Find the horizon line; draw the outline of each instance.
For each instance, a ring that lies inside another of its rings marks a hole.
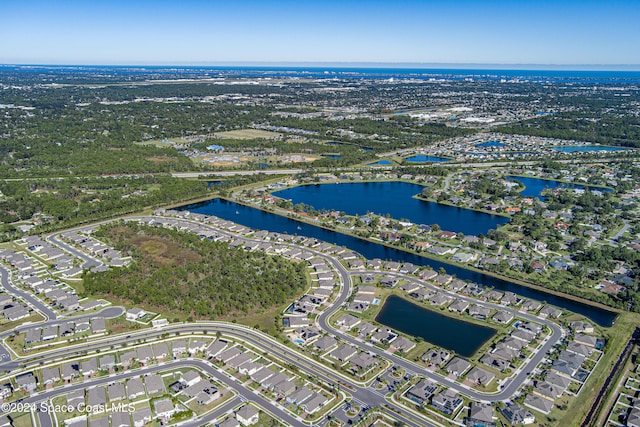
[[[385,62],[363,61],[201,61],[181,62],[169,63],[159,62],[137,63],[32,63],[0,63],[0,67],[49,67],[53,68],[60,67],[176,67],[180,66],[189,67],[257,67],[261,66],[278,67],[320,67],[349,68],[382,68],[451,69],[506,70],[565,71],[640,71],[640,64],[584,64],[520,63],[495,63],[429,62]]]

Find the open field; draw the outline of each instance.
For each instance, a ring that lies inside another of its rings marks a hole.
[[[240,130],[235,130],[216,133],[215,132],[215,136],[224,139],[257,139],[261,138],[266,139],[273,139],[281,137],[281,134],[279,133],[268,131],[252,129],[242,129]]]
[[[176,138],[171,139],[156,139],[144,141],[136,142],[135,145],[148,146],[153,146],[161,148],[173,147],[177,145],[181,145],[186,143],[186,141],[182,141]]]

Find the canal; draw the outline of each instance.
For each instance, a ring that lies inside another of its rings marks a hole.
[[[484,286],[506,291],[510,291],[525,297],[548,303],[561,308],[586,316],[594,322],[605,327],[611,326],[615,320],[616,316],[614,312],[567,298],[517,284],[495,277],[410,253],[404,251],[336,232],[250,207],[221,199],[213,199],[204,202],[183,206],[179,209],[207,215],[213,215],[252,228],[304,236],[314,238],[351,249],[361,254],[368,259],[378,258],[384,260],[391,260],[399,262],[409,262],[415,265],[428,266],[435,270],[442,268],[459,279],[474,282]]]

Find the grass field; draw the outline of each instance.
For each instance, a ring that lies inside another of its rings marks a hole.
[[[215,136],[220,138],[227,139],[239,139],[243,140],[256,139],[273,139],[281,137],[281,134],[274,132],[252,129],[244,129],[240,130],[237,130],[215,133]]]
[[[186,143],[178,139],[165,139],[161,140],[157,139],[156,140],[152,140],[136,142],[137,145],[149,146],[149,145],[161,148],[173,147],[176,145],[181,145]]]

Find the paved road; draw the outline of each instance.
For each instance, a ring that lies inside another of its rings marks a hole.
[[[45,239],[53,244],[58,246],[66,251],[70,253],[74,256],[85,261],[81,268],[89,270],[90,268],[102,265],[102,262],[77,249],[66,243],[60,240],[58,237],[62,232],[50,235]]]
[[[4,360],[0,361],[0,369],[13,370],[20,368],[30,369],[41,364],[64,360],[70,357],[78,357],[97,350],[103,351],[137,342],[155,339],[161,339],[164,334],[176,333],[187,334],[210,334],[220,332],[239,342],[267,351],[282,362],[296,367],[302,371],[312,375],[328,384],[342,384],[349,389],[355,400],[365,402],[372,406],[381,406],[386,404],[399,412],[393,416],[408,425],[417,426],[429,425],[420,415],[409,412],[402,406],[387,402],[384,396],[376,391],[361,385],[312,359],[304,354],[294,352],[267,335],[244,326],[220,322],[198,322],[186,324],[173,324],[160,329],[147,329],[127,335],[117,335],[86,344],[66,347],[62,349],[41,352],[35,355],[22,358],[18,361]],[[514,377],[507,381],[501,391],[493,394],[482,393],[468,388],[420,367],[412,362],[390,354],[373,346],[363,346],[361,341],[334,329],[328,322],[329,316],[345,303],[351,292],[351,276],[362,272],[349,271],[334,257],[304,246],[304,250],[326,260],[338,271],[343,284],[341,292],[333,306],[319,316],[318,322],[325,331],[372,353],[387,359],[411,372],[419,373],[448,386],[454,390],[475,400],[494,402],[511,398],[526,378],[529,366],[534,367],[545,355],[546,351],[554,345],[563,335],[563,331],[555,324],[524,313],[518,313],[518,316],[540,323],[546,324],[552,332],[550,337],[521,370],[517,371]],[[516,312],[515,310],[453,294],[458,298],[495,308]],[[412,277],[390,272],[372,272],[376,274],[390,274],[435,288]],[[198,222],[185,220],[214,230],[219,233],[238,238],[237,235]],[[284,246],[298,247],[289,243],[278,243]],[[228,384],[229,378],[216,376]],[[246,241],[257,242],[262,240],[242,238]],[[128,218],[128,220],[146,219],[150,217]]]
[[[181,368],[192,368],[206,373],[215,378],[223,384],[231,382],[227,376],[221,373],[209,363],[199,360],[177,360],[150,367],[103,377],[93,378],[88,381],[68,385],[34,395],[23,399],[23,403],[34,404],[38,407],[49,399],[61,393],[68,393],[75,390],[91,388],[96,386],[109,384],[116,381],[120,382],[130,378],[162,371],[173,370]],[[254,401],[267,410],[278,407],[273,406],[270,401],[255,393],[239,384],[232,384],[230,387],[247,401]],[[189,423],[191,425],[202,425],[215,419],[223,414],[238,403],[235,399],[218,410],[202,418]],[[278,408],[278,418],[293,426],[304,427],[303,423],[286,412]],[[45,426],[47,416],[39,415],[40,419],[45,419]]]
[[[302,173],[304,169],[262,169],[260,170],[248,170],[228,171],[206,172],[194,172],[172,173],[172,176],[178,178],[192,178],[208,176],[225,176],[248,175],[264,174],[269,175],[290,175]]]
[[[23,299],[34,308],[42,313],[48,320],[54,320],[57,318],[57,314],[50,308],[30,293],[13,286],[9,278],[9,272],[4,267],[0,265],[0,280],[4,288],[10,293]]]
[[[310,358],[303,354],[298,354],[267,335],[245,326],[230,324],[222,322],[199,322],[184,324],[173,324],[161,329],[147,329],[127,335],[111,336],[100,341],[79,345],[71,345],[67,347],[37,354],[17,361],[11,361],[0,363],[0,369],[7,370],[14,370],[25,366],[26,370],[40,366],[46,363],[53,363],[83,356],[99,350],[103,351],[114,350],[119,346],[137,342],[166,339],[167,334],[175,335],[177,332],[183,335],[198,334],[206,334],[210,335],[219,332],[237,341],[268,352],[281,363],[295,366],[303,372],[314,376],[326,384],[343,384],[352,394],[355,399],[366,402],[371,406],[381,406],[386,403],[383,395],[365,387],[360,387],[352,382],[348,377],[342,377],[331,369]],[[410,426],[431,426],[419,416],[408,413],[395,416]],[[221,374],[218,379],[226,383],[232,383],[229,378]],[[397,410],[401,412],[407,412],[402,406],[390,404]]]
[[[173,173],[172,176],[179,178],[192,178],[208,176],[212,177],[219,176],[254,175],[258,174],[275,175],[293,175],[304,172],[304,169],[267,169],[265,170],[249,170],[198,172],[191,172]],[[540,160],[530,161],[531,160],[513,161],[506,160],[504,161],[480,162],[464,162],[460,163],[455,161],[440,163],[411,165],[408,167],[415,168],[451,167],[460,168],[485,168],[499,166],[523,166],[539,164]],[[379,166],[358,166],[339,168],[321,168],[317,169],[318,173],[328,172],[355,171],[390,170],[398,167],[381,165]],[[596,163],[608,163],[623,160],[618,158],[583,159],[578,158],[574,159],[556,160],[559,163],[577,163],[581,162]]]
[[[564,331],[555,323],[532,315],[499,305],[485,302],[451,293],[451,295],[474,303],[492,308],[510,311],[525,319],[545,325],[550,329],[551,333],[548,340],[544,342],[542,348],[538,351],[514,374],[515,376],[505,382],[503,387],[500,391],[490,394],[471,389],[419,366],[405,359],[391,354],[374,346],[363,346],[362,342],[355,338],[336,329],[328,322],[328,318],[343,305],[351,293],[351,284],[350,275],[363,274],[363,271],[353,272],[349,270],[339,261],[334,257],[304,246],[304,251],[308,251],[330,263],[338,272],[343,285],[341,293],[331,307],[321,313],[318,319],[319,326],[328,333],[377,355],[390,360],[410,372],[419,373],[429,377],[439,383],[444,384],[456,391],[470,398],[486,402],[494,402],[507,400],[511,398],[526,379],[528,375],[546,355],[546,352],[564,337]],[[389,274],[442,291],[442,290],[412,277],[397,273],[383,272],[372,272],[378,274]],[[231,233],[225,232],[214,227],[206,226],[228,236],[239,237]],[[262,242],[262,240],[241,237],[244,241],[257,242]],[[298,247],[297,245],[289,243],[278,243],[285,246]],[[202,226],[201,222],[189,221]],[[151,217],[139,217],[143,219],[148,219]],[[129,220],[136,220],[139,218],[132,218]]]
[[[96,317],[103,317],[108,319],[120,317],[126,310],[122,307],[117,306],[115,307],[108,307],[103,309],[98,312],[63,318],[61,317],[55,320],[51,320],[44,322],[25,324],[19,326],[11,330],[0,333],[0,357],[1,365],[13,359],[12,354],[1,341],[13,334],[24,332],[31,329],[40,328],[44,326],[52,326],[72,321],[77,322],[84,320],[89,320]]]

